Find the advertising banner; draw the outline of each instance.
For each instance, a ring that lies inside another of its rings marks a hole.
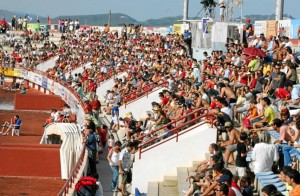
[[[54,81],[50,79],[47,79],[47,89],[51,91],[52,92],[54,92]]]
[[[173,26],[173,30],[174,34],[176,34],[181,35],[182,33],[182,24],[174,24]]]
[[[300,19],[294,19],[296,20],[291,20],[291,31],[290,38],[295,39],[300,39]]]
[[[14,76],[18,77],[22,77],[22,69],[15,68],[14,71]]]
[[[277,35],[278,23],[278,21],[274,20],[269,20],[271,21],[267,21],[266,26],[267,26],[266,29],[266,36],[269,37],[270,35],[275,36]]]
[[[266,21],[255,21],[254,35],[258,35],[262,34],[266,35],[267,23]]]
[[[48,84],[48,80],[47,82],[48,78],[44,77],[42,77],[42,87],[46,89],[49,89],[47,88]]]
[[[4,76],[14,76],[14,68],[0,67],[0,73],[4,74]]]
[[[36,23],[28,23],[27,25],[27,29],[33,31],[33,32],[41,30],[40,29],[40,24]]]
[[[291,20],[279,20],[278,23],[278,35],[283,36],[291,37],[290,36],[291,24]]]

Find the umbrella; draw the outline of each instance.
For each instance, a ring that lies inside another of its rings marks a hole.
[[[257,56],[266,57],[266,53],[260,49],[255,47],[248,47],[250,48],[246,48],[241,52],[244,54],[246,54],[250,56]]]

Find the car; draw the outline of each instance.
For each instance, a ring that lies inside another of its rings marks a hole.
[[[0,20],[0,33],[6,33],[6,32],[9,28],[9,24],[4,20]]]

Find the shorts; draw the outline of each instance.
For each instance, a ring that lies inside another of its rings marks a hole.
[[[237,107],[237,112],[240,113],[246,112],[248,108],[248,105],[246,104],[242,104],[244,105],[239,105],[241,106]]]
[[[121,184],[124,184],[131,183],[132,178],[132,174],[131,171],[125,171],[124,175],[122,177]]]
[[[228,145],[226,148],[228,151],[232,153],[236,151],[237,149],[237,144],[232,144],[234,145]]]
[[[247,176],[246,171],[246,167],[236,167],[236,175],[239,177]]]
[[[225,8],[225,6],[221,6],[220,9],[220,16],[224,16]]]

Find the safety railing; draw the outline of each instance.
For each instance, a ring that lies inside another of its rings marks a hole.
[[[179,136],[190,131],[195,128],[195,126],[190,129],[191,126],[196,125],[196,127],[202,126],[201,125],[210,122],[212,128],[213,126],[213,120],[215,117],[212,113],[208,113],[208,109],[204,108],[200,108],[184,116],[170,122],[155,130],[151,131],[145,135],[142,136],[138,139],[142,142],[139,147],[139,159],[141,159],[141,154],[164,143],[175,138],[177,143],[178,141]],[[148,140],[144,142],[141,141],[147,137],[150,137],[154,135],[159,132],[164,132],[163,135],[168,135],[172,134],[172,135],[164,139],[160,142],[161,138],[159,135],[155,136]],[[201,113],[205,113],[198,116],[197,116],[192,119],[182,123],[178,125],[178,122],[188,118],[196,114],[197,114]],[[165,131],[169,126],[173,126],[173,128],[168,130],[169,131]],[[204,118],[208,118],[204,121],[199,121]]]
[[[69,190],[72,186],[72,185],[75,181],[75,180],[77,177],[78,173],[80,170],[81,166],[82,166],[85,155],[86,148],[85,145],[84,145],[78,161],[73,170],[71,173],[71,175],[62,188],[58,194],[59,196],[63,196],[67,195]]]
[[[158,90],[164,87],[166,87],[168,86],[168,82],[164,81],[159,81],[161,82],[154,82],[143,87],[142,87],[136,91],[138,93],[135,93],[131,92],[122,96],[123,98],[122,102],[126,109],[126,105],[127,105],[132,102],[137,100],[145,96],[148,97],[149,94]]]

